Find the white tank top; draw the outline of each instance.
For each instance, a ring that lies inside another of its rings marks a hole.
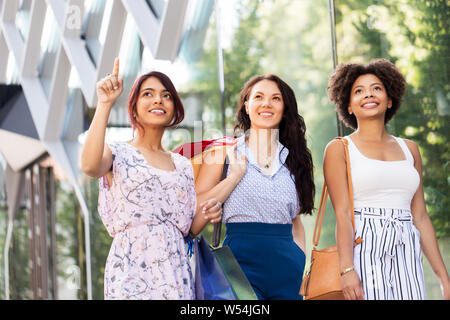
[[[354,205],[355,208],[369,207],[380,208],[405,209],[410,210],[411,201],[420,183],[420,178],[418,173],[414,166],[414,159],[409,149],[403,139],[394,137],[399,144],[403,152],[406,159],[398,161],[385,161],[367,158],[358,149],[350,137],[346,136],[348,142],[353,187]]]

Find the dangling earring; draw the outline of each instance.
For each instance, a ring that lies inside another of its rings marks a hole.
[[[352,115],[352,111],[350,106],[348,106],[347,110],[349,115]]]

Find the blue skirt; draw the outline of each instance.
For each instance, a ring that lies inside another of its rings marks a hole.
[[[256,294],[260,300],[302,300],[299,292],[302,281],[306,258],[304,253],[293,240],[292,229],[292,224],[241,223],[226,223],[226,236],[222,245],[228,245],[235,256],[253,288]]]

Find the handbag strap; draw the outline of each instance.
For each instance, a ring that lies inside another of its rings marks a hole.
[[[213,248],[217,248],[220,244],[221,237],[222,221],[220,221],[214,224],[214,226],[212,240],[211,245]],[[229,164],[228,155],[225,158],[225,159],[223,167],[222,174],[220,181],[224,180],[226,178]]]
[[[317,216],[314,230],[313,239],[313,245],[315,249],[318,246],[322,225],[328,197],[328,192],[327,187],[324,181],[321,197]],[[352,221],[353,230],[355,230],[354,204],[353,199],[353,191],[351,174],[350,161],[348,147],[348,141],[344,138],[340,137],[336,137],[335,140],[338,140],[342,142],[344,146],[346,167],[347,175],[348,186],[348,190],[349,194],[351,207]],[[358,243],[360,240],[358,237]]]

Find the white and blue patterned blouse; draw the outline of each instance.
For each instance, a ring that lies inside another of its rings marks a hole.
[[[274,163],[272,167],[272,175],[265,175],[262,171],[245,142],[245,136],[238,137],[237,154],[239,160],[244,151],[247,161],[247,168],[246,172],[239,183],[231,193],[225,202],[223,208],[223,220],[225,223],[252,222],[278,224],[291,224],[299,210],[299,202],[294,181],[294,176],[290,174],[289,170],[284,164],[290,151],[278,141],[278,147]]]

